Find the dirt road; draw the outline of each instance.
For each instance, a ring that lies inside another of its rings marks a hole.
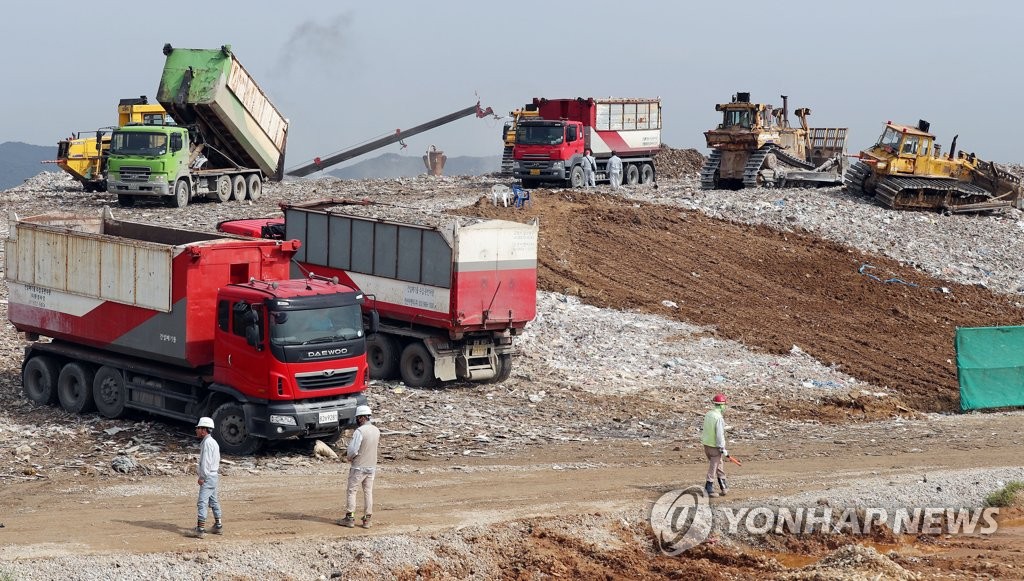
[[[278,541],[341,539],[411,535],[425,538],[462,527],[494,526],[519,520],[561,530],[568,515],[634,515],[638,527],[651,503],[663,492],[701,482],[705,466],[691,450],[673,450],[673,442],[661,442],[642,453],[634,441],[602,443],[584,451],[575,445],[549,445],[501,460],[468,459],[460,463],[432,461],[384,469],[377,487],[376,528],[369,530],[340,528],[333,523],[341,511],[341,485],[348,466],[335,462],[310,475],[251,474],[226,467],[222,486],[228,534],[200,541],[187,537],[194,509],[195,484],[191,477],[144,477],[127,482],[70,475],[6,486],[0,505],[4,526],[0,531],[0,553],[5,561],[72,555],[119,553],[194,553],[211,547],[264,546],[270,552]],[[760,442],[755,446],[737,446],[733,454],[752,458],[733,471],[730,504],[816,491],[826,498],[832,486],[872,475],[887,478],[956,469],[1012,466],[1024,453],[1024,438],[1018,430],[1019,416],[965,417],[961,430],[976,437],[978,445],[952,451],[942,442],[917,444],[920,451],[908,456],[904,441],[888,441],[866,455],[864,449],[822,441],[806,443],[800,454],[814,461],[758,460],[757,448],[783,442]],[[1020,548],[1020,529],[1009,522],[1002,532],[987,539],[940,539],[931,545],[926,571],[964,567],[965,549],[1006,544]],[[720,571],[756,571],[756,566],[732,564],[712,546],[686,561],[675,560],[675,568],[718,566]],[[814,562],[795,558],[801,551],[820,558],[830,547],[797,544],[789,553],[771,553],[790,565]],[[922,546],[909,539],[890,545],[911,555]],[[662,565],[649,559],[637,576],[654,575]],[[1024,555],[1009,552],[1006,563],[1024,566]],[[992,432],[1015,435],[985,443]],[[648,549],[642,542],[628,550],[639,554]],[[566,465],[590,468],[556,469]],[[606,572],[615,573],[612,559]]]

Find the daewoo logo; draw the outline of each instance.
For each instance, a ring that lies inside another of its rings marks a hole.
[[[348,348],[337,348],[335,349],[324,350],[318,351],[308,351],[306,357],[308,358],[312,358],[334,356],[346,354],[348,352]]]

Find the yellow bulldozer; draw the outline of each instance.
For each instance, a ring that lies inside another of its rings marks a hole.
[[[110,144],[111,127],[105,127],[92,132],[78,132],[58,142],[57,159],[53,162],[83,184],[84,192],[106,191],[105,163]],[[144,95],[138,98],[120,99],[118,106],[118,127],[134,123],[163,125],[166,118],[164,108],[156,103],[150,104]]]
[[[956,150],[957,136],[953,138],[948,154],[943,154],[927,121],[920,120],[916,127],[887,122],[877,143],[858,155],[859,160],[851,165],[844,178],[848,192],[872,197],[892,209],[929,209],[950,213],[1000,210],[1015,206],[1020,207],[1024,190],[1024,179],[1006,168],[980,159],[974,154]]]
[[[500,175],[505,176],[512,176],[513,172],[513,151],[516,139],[516,131],[519,121],[525,117],[538,117],[539,113],[535,104],[527,104],[521,109],[515,109],[509,113],[510,120],[505,123],[503,129],[503,142],[504,146],[501,164]]]
[[[798,108],[794,112],[800,121],[800,127],[791,127],[788,117],[788,96],[782,96],[783,104],[781,108],[750,102],[750,92],[737,92],[730,103],[716,105],[716,111],[723,113],[722,122],[714,129],[705,132],[707,146],[712,150],[700,172],[702,189],[740,189],[746,187],[773,187],[841,184],[846,164],[846,128],[809,128],[806,117],[812,112],[807,108]]]

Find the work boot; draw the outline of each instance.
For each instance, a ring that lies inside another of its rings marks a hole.
[[[200,539],[204,538],[205,532],[205,528],[201,526],[198,526],[191,530],[191,535],[195,538]]]
[[[212,528],[212,532],[213,534],[222,535],[223,533],[223,527],[222,522],[218,520],[218,522],[217,520]]]
[[[725,478],[718,478],[718,483],[721,491],[719,496],[726,496],[728,489],[727,483]]]
[[[353,513],[347,513],[343,519],[339,519],[336,523],[340,526],[351,528],[355,528],[355,519]]]
[[[719,496],[714,491],[714,485],[712,481],[707,481],[705,485],[705,491],[708,497],[713,498]]]
[[[372,524],[371,523],[371,515],[367,514],[362,519],[362,525],[361,523],[362,528],[367,529],[371,528]]]

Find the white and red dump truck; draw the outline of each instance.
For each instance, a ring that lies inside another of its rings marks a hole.
[[[38,405],[57,402],[70,413],[84,413],[95,409],[108,418],[120,417],[130,408],[189,422],[211,415],[215,423],[213,434],[227,454],[253,454],[268,440],[292,438],[335,438],[351,424],[367,383],[366,338],[361,311],[364,295],[355,289],[324,278],[289,279],[290,261],[300,247],[297,241],[258,240],[115,220],[106,207],[101,216],[87,217],[51,214],[11,220],[5,255],[9,320],[34,343],[27,347],[22,367],[24,393]]]
[[[454,380],[498,382],[508,378],[512,368],[513,339],[536,315],[538,224],[448,216],[439,219],[417,216],[415,224],[383,219],[368,202],[335,199],[283,206],[284,218],[228,221],[217,226],[223,231],[258,237],[281,237],[303,242],[296,255],[297,269],[335,278],[365,293],[364,314],[379,313],[379,331],[367,337],[367,358],[372,379],[401,379],[408,385],[417,387]]]
[[[513,152],[513,174],[527,189],[543,183],[556,183],[561,186],[582,187],[584,178],[582,160],[584,148],[590,148],[597,161],[598,168],[595,177],[598,182],[607,181],[606,163],[614,150],[623,163],[623,182],[628,185],[654,182],[656,175],[654,157],[661,145],[661,99],[615,98],[592,98],[556,99],[534,98],[533,103],[540,116],[520,118],[516,129],[516,140]]]

